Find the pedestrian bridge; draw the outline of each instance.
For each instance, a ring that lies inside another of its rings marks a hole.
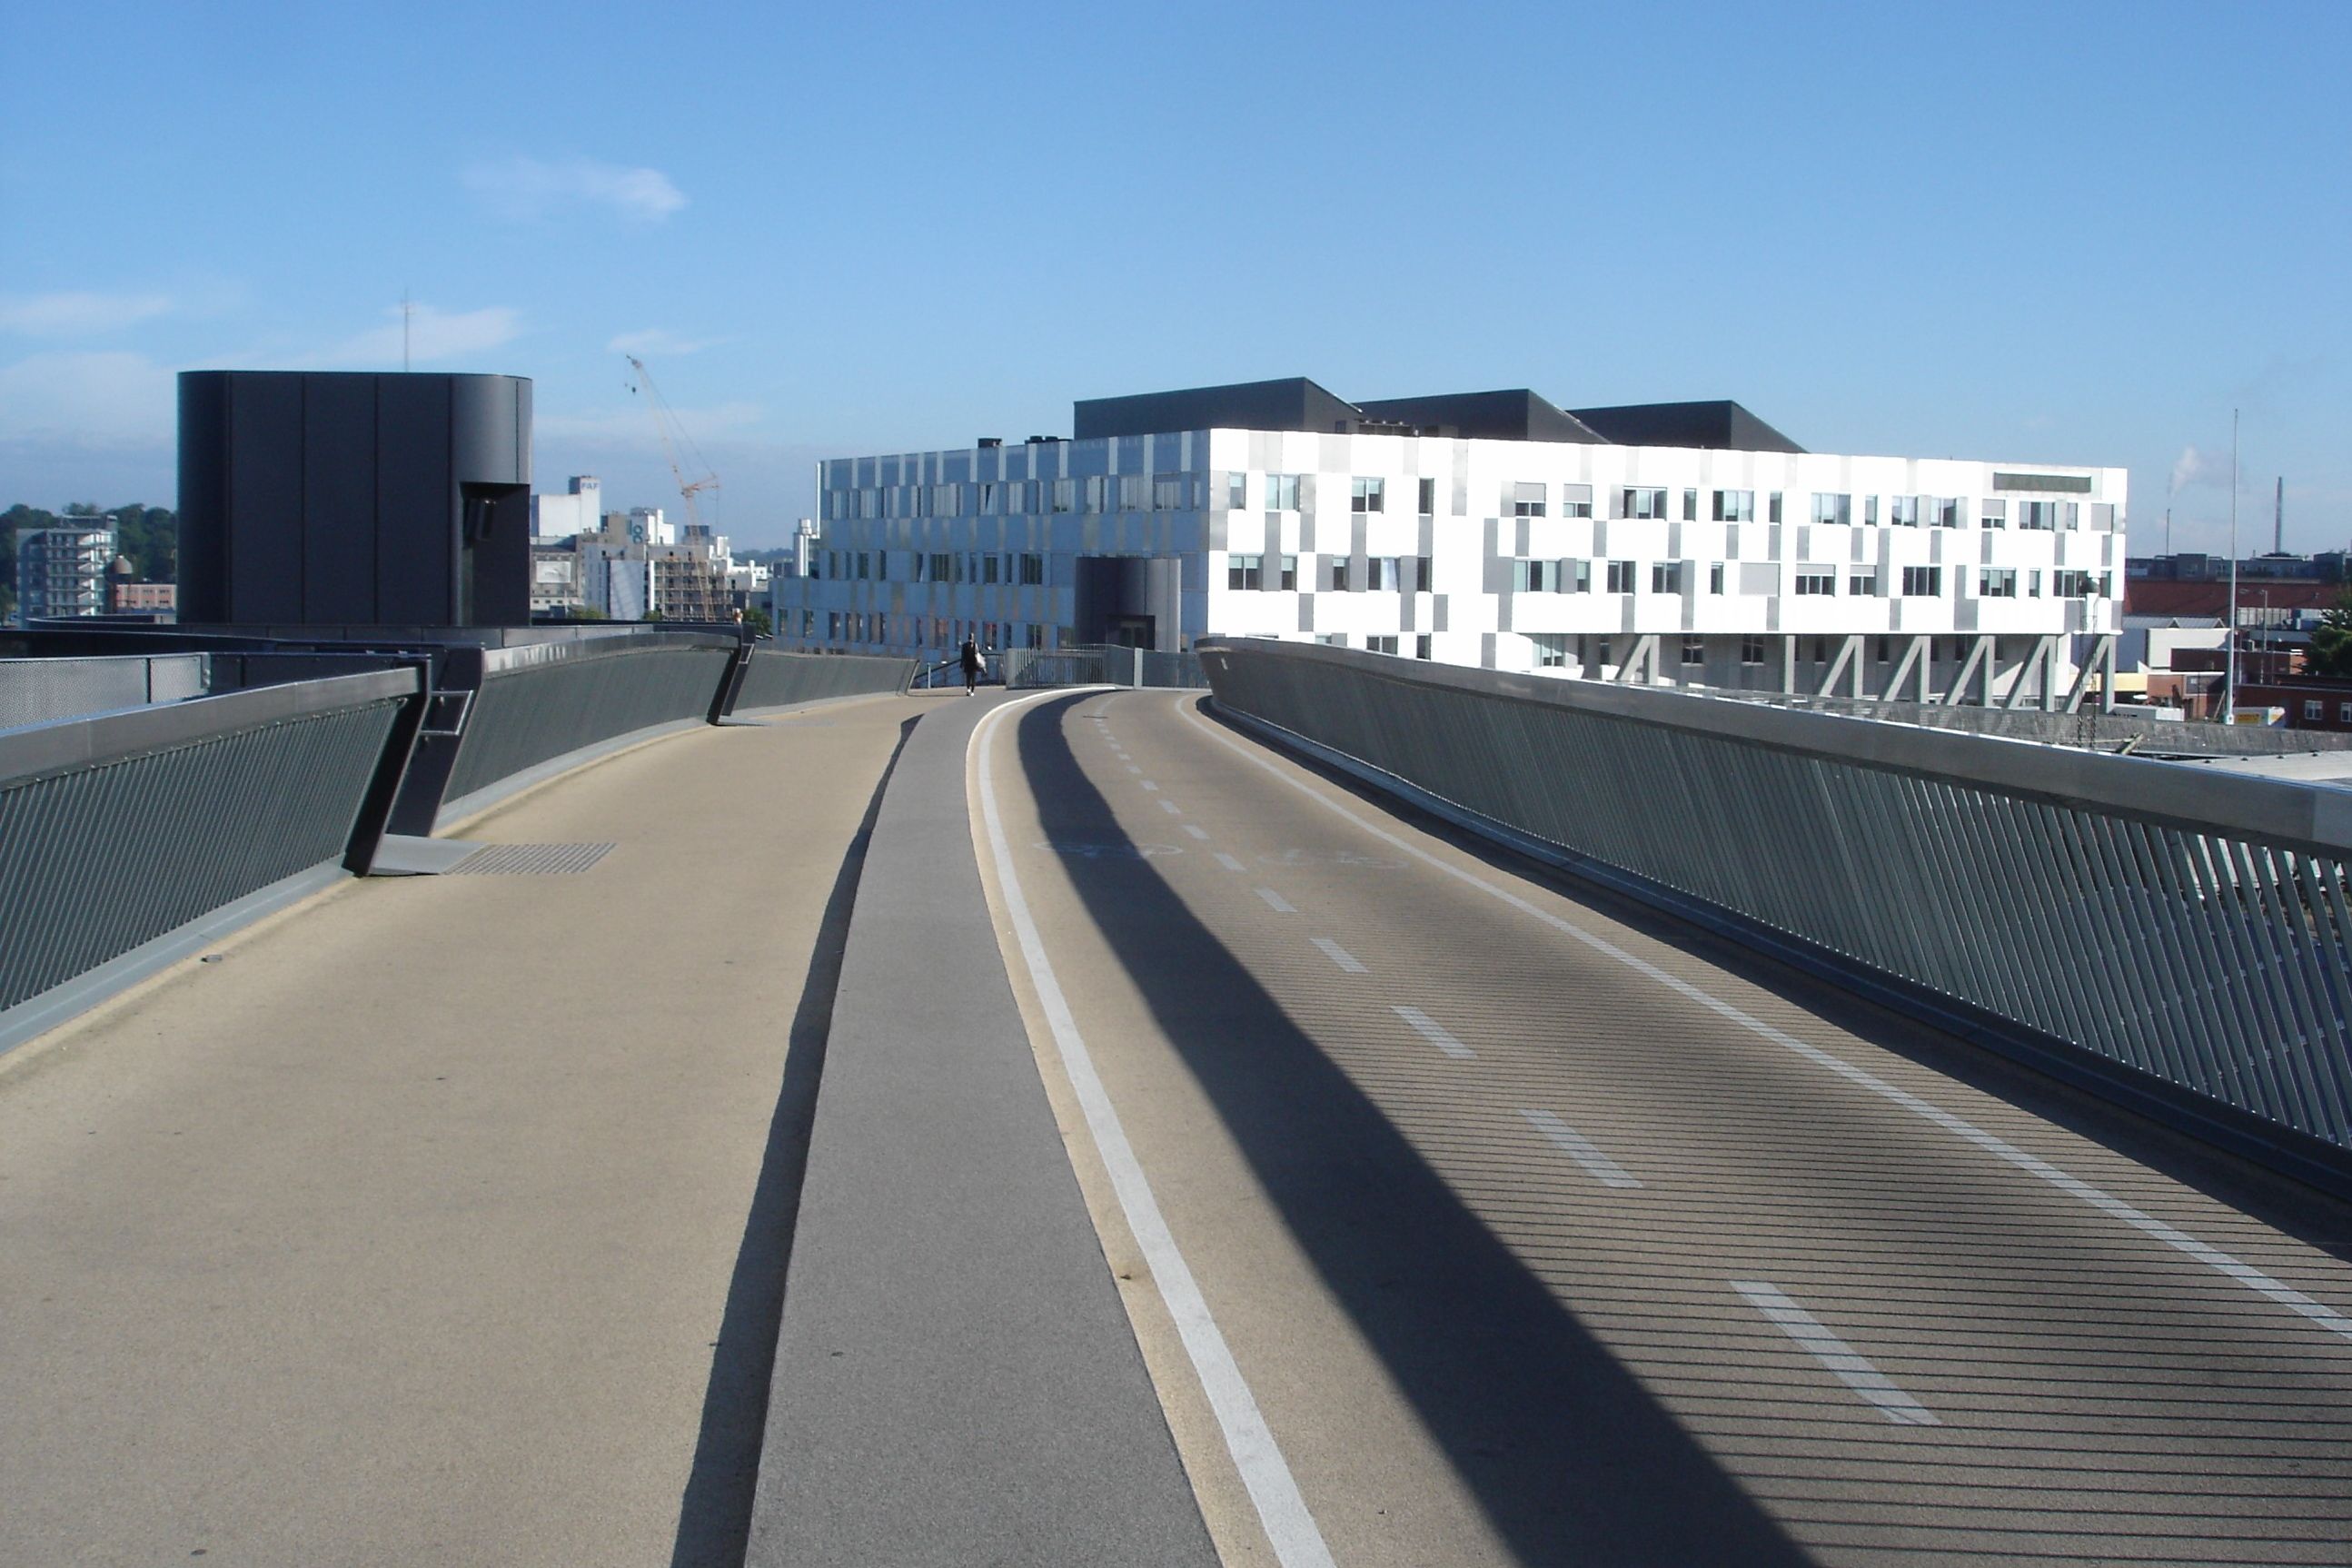
[[[1498,676],[1319,648],[1227,642],[1203,651],[1212,688],[904,693],[905,666],[753,653],[730,638],[676,633],[501,649],[408,640],[206,652],[205,669],[77,668],[94,694],[0,743],[0,1563],[1014,1564],[2344,1563],[2352,1532],[2352,1081],[2345,794],[2319,786],[1652,691]]]

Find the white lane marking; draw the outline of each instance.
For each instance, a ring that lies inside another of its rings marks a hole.
[[[1444,1054],[1455,1059],[1475,1059],[1475,1052],[1420,1009],[1406,1005],[1392,1005],[1392,1011]]]
[[[1186,833],[1196,839],[1205,841],[1209,837],[1207,830],[1196,824],[1185,824],[1183,828]]]
[[[1894,1424],[1919,1426],[1941,1425],[1937,1416],[1895,1384],[1870,1362],[1773,1285],[1765,1282],[1734,1280],[1731,1287],[1755,1309]]]
[[[1155,793],[1159,792],[1160,786],[1154,781],[1146,779],[1141,782],[1141,788],[1146,791]]]
[[[1179,711],[1202,733],[1318,804],[1399,850],[1613,959],[1731,1022],[1968,1142],[1991,1156],[2053,1185],[2104,1214],[2185,1255],[2347,1341],[2352,1341],[2352,1319],[2258,1269],[1900,1087],[1790,1035],[1549,911],[1384,830],[1215,731],[1180,702]]]
[[[1246,869],[1243,862],[1229,853],[1218,850],[1214,855],[1217,863],[1225,870],[1234,872],[1241,872]]]
[[[1282,1568],[1332,1568],[1332,1557],[1264,1416],[1165,1220],[1062,992],[1021,888],[999,814],[991,763],[996,722],[1013,704],[994,708],[976,727],[971,744],[980,750],[979,789],[982,817],[1001,891],[1024,959],[1073,1090],[1131,1232],[1202,1384],[1231,1456]]]
[[[1162,809],[1171,815],[1181,815],[1181,808],[1173,802],[1163,797],[1159,803]]]
[[[1567,1153],[1589,1173],[1604,1185],[1613,1188],[1640,1188],[1643,1184],[1550,1110],[1522,1109],[1520,1115],[1556,1146]]]
[[[1355,974],[1370,973],[1362,963],[1332,939],[1316,936],[1310,941],[1344,972]]]
[[[1296,913],[1297,910],[1274,889],[1265,887],[1259,887],[1254,890],[1276,913]]]
[[[1142,771],[1139,766],[1130,763],[1127,770],[1132,774],[1140,775]]]

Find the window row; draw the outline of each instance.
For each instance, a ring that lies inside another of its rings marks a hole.
[[[1349,556],[1309,556],[1310,569],[1319,576],[1312,585],[1318,591],[1351,592],[1433,592],[1433,560],[1430,557],[1366,557],[1360,572]],[[1297,555],[1290,554],[1266,555],[1235,553],[1228,556],[1226,587],[1235,591],[1295,591],[1298,584]]]
[[[1511,592],[1584,593],[1592,591],[1594,562],[1518,558],[1511,560]],[[1722,595],[1727,591],[1727,565],[1738,564],[1739,591],[1744,596],[1781,593],[1780,564],[1769,563],[1708,563],[1706,594]],[[1980,568],[1977,578],[1979,597],[2016,597],[2021,574],[2028,597],[2042,597],[2043,574],[2039,569]],[[1837,596],[1840,591],[1838,568],[1799,563],[1789,568],[1787,592],[1796,596]],[[2051,574],[2053,597],[2108,597],[2112,592],[2112,574],[2063,570]],[[1942,596],[1944,575],[1942,566],[1901,567],[1900,595],[1906,597]],[[1601,563],[1602,592],[1623,595],[1638,592],[1643,576],[1633,561],[1614,560]],[[1685,582],[1685,568],[1696,563],[1662,562],[1651,563],[1647,575],[1648,592],[1662,595],[1683,593]],[[1845,572],[1844,594],[1853,597],[1879,596],[1883,592],[1875,568]]]
[[[812,552],[808,576],[814,580],[891,582],[893,554],[905,553],[910,560],[908,580],[916,583],[977,584],[1046,585],[1046,556],[1041,552],[942,552],[828,550]]]
[[[1207,483],[1204,476],[1183,473],[1153,474],[825,489],[820,502],[823,516],[831,521],[941,517],[1089,514],[1197,510],[1206,504]]]
[[[1889,526],[1968,527],[1965,500],[1954,497],[1865,495],[1859,498],[1861,521],[1866,526],[1879,526],[1882,516]],[[1700,521],[1702,490],[1695,487],[1681,489],[1677,509],[1673,490],[1664,487],[1622,487],[1614,491],[1613,519],[1632,521],[1671,521],[1678,510],[1681,521]],[[2032,500],[2017,502],[2020,529],[2068,530],[2081,526],[2083,502]],[[1706,519],[1722,523],[1756,521],[1759,498],[1753,489],[1716,489],[1707,492]],[[1551,506],[1549,486],[1522,481],[1510,486],[1504,498],[1504,515],[1544,518]],[[1846,493],[1812,492],[1811,521],[1824,525],[1849,525],[1855,521],[1856,496]],[[1593,517],[1593,486],[1579,483],[1560,486],[1559,515],[1568,518]],[[1978,504],[1977,514],[1984,528],[2007,528],[2010,517],[2010,502],[1988,498]],[[1784,521],[1784,493],[1771,490],[1765,495],[1763,520],[1773,524]],[[2110,503],[2091,503],[2094,527],[2113,529],[2115,508]]]
[[[817,641],[821,614],[824,642],[952,650],[969,637],[986,650],[1016,647],[1036,649],[1047,647],[1047,628],[1041,624],[928,616],[878,612],[803,611],[800,611],[800,637],[805,640]]]

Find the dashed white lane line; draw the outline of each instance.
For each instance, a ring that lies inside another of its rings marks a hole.
[[[1206,829],[1195,824],[1185,824],[1184,830],[1187,834],[1196,839],[1204,841],[1208,839],[1209,835]]]
[[[1260,887],[1255,889],[1257,896],[1277,913],[1296,913],[1296,908],[1290,904],[1277,892],[1271,888]]]
[[[1970,1143],[1992,1157],[2026,1173],[2347,1341],[2352,1341],[2352,1319],[2255,1268],[1898,1086],[1789,1034],[1549,910],[1384,830],[1216,731],[1188,709],[1178,710],[1202,733],[1321,806],[1396,849],[1612,959],[1727,1020]]]
[[[1360,974],[1369,973],[1367,968],[1336,942],[1327,937],[1316,937],[1311,939],[1314,944],[1341,970],[1349,973]]]
[[[1139,775],[1142,771],[1139,766],[1131,763],[1128,766],[1128,770],[1131,774]]]
[[[1000,719],[1016,705],[1008,704],[984,715],[969,743],[979,752],[978,793],[992,864],[1018,945],[1072,1089],[1139,1251],[1202,1384],[1236,1470],[1242,1478],[1281,1568],[1333,1568],[1330,1552],[1278,1446],[1169,1226],[1075,1022],[1023,893],[997,805],[991,752]]]
[[[1218,864],[1226,870],[1234,872],[1241,872],[1246,869],[1244,863],[1227,852],[1216,851],[1214,857]]]
[[[1406,1005],[1392,1005],[1392,1010],[1425,1039],[1447,1056],[1455,1059],[1475,1059],[1475,1052],[1420,1009]]]
[[[1160,787],[1155,781],[1146,779],[1141,781],[1140,786],[1144,791],[1155,793],[1159,792]]]
[[[1866,1402],[1895,1424],[1922,1426],[1941,1425],[1937,1416],[1894,1384],[1870,1362],[1773,1285],[1765,1282],[1734,1280],[1731,1286],[1742,1298]]]
[[[1522,1110],[1519,1114],[1533,1127],[1604,1185],[1614,1188],[1640,1188],[1642,1183],[1551,1111],[1541,1110]]]
[[[1173,802],[1163,797],[1159,803],[1162,809],[1171,815],[1181,815],[1181,808]]]

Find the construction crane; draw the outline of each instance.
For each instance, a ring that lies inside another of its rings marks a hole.
[[[664,452],[680,493],[687,525],[699,527],[700,520],[695,498],[703,491],[719,491],[721,484],[659,392],[644,362],[633,355],[625,355],[633,371],[630,391],[643,395],[655,421]],[[682,446],[698,477],[689,479],[679,454]]]

